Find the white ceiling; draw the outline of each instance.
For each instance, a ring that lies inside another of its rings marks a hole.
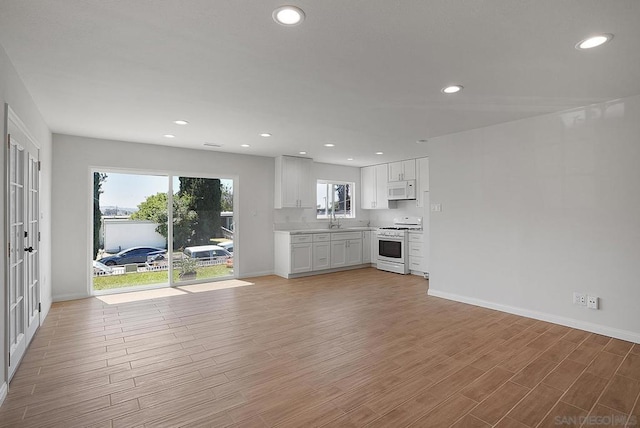
[[[425,155],[426,146],[415,141],[640,93],[640,0],[292,0],[306,12],[304,24],[289,28],[277,25],[271,18],[272,10],[288,1],[262,0],[4,0],[0,1],[0,40],[53,132],[155,144],[272,156],[306,151],[317,161],[358,166]],[[615,34],[611,43],[588,51],[577,51],[573,45],[595,31]],[[440,88],[452,83],[464,84],[465,90],[457,95],[443,95]],[[219,149],[204,148],[204,141],[223,145]],[[175,119],[189,120],[188,127],[172,124]],[[274,134],[269,139],[258,136],[261,131]],[[177,136],[173,141],[162,137],[169,132]],[[331,141],[335,148],[322,146]]]

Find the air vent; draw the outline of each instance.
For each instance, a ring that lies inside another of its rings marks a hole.
[[[208,143],[206,142],[202,145],[209,147],[219,148],[223,146],[222,145],[214,143]]]

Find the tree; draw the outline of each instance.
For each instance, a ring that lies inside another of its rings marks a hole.
[[[338,199],[335,203],[335,212],[339,212],[345,214],[351,211],[351,206],[350,185],[346,184],[337,184],[336,187],[338,195]]]
[[[220,232],[221,220],[220,215],[222,208],[222,189],[220,179],[180,177],[180,189],[178,193],[181,197],[186,195],[190,195],[190,204],[189,208],[197,213],[197,220],[194,226],[192,240],[193,244],[198,245],[209,244],[211,238],[220,236]]]
[[[177,192],[173,198],[173,248],[182,248],[189,245],[192,241],[192,237],[194,233],[194,226],[198,217],[196,212],[190,209],[191,201],[191,196],[187,194],[181,195]],[[167,193],[159,193],[147,197],[147,199],[138,205],[138,210],[130,217],[135,220],[149,220],[157,223],[156,231],[168,240],[168,215],[167,211],[168,201]]]
[[[148,196],[147,199],[138,205],[138,211],[137,211],[131,215],[131,219],[136,220],[149,220],[157,222],[159,217],[163,212],[166,217],[167,207],[167,193],[158,193],[154,195]]]
[[[228,185],[221,184],[222,199],[221,202],[221,211],[226,212],[233,212],[233,191],[232,186]]]
[[[211,179],[180,177],[180,189],[173,197],[173,249],[182,248],[188,246],[210,244],[211,238],[220,236],[222,200],[223,190],[219,179]],[[149,220],[158,224],[156,231],[167,239],[168,235],[168,215],[167,210],[168,198],[166,193],[158,193],[150,196],[144,201],[138,205],[138,211],[130,217],[136,220]]]
[[[96,259],[100,246],[100,232],[102,216],[100,208],[100,194],[103,193],[102,184],[106,179],[107,175],[102,173],[94,172],[93,177],[93,259]]]

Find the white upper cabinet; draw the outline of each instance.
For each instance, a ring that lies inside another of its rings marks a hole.
[[[416,203],[418,207],[424,207],[424,192],[429,192],[429,158],[427,157],[416,159],[417,173],[417,184]]]
[[[376,173],[375,166],[361,168],[361,207],[364,209],[374,209],[377,198],[376,191],[377,193],[376,182]]]
[[[390,204],[387,198],[387,186],[388,178],[387,163],[361,168],[361,207],[364,209],[383,209],[390,208]],[[391,201],[392,209],[393,207],[394,201]]]
[[[388,164],[388,182],[398,181],[413,180],[417,178],[416,175],[416,159],[411,159],[402,161],[394,162]]]
[[[313,163],[312,159],[287,156],[278,156],[275,161],[275,208],[315,208],[315,190],[312,173],[313,169]]]

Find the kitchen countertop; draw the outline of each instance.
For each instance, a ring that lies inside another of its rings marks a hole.
[[[351,232],[356,231],[362,231],[377,230],[377,227],[358,226],[353,227],[335,228],[331,229],[325,228],[307,229],[285,230],[276,230],[273,232],[293,235],[302,234],[327,233]]]

